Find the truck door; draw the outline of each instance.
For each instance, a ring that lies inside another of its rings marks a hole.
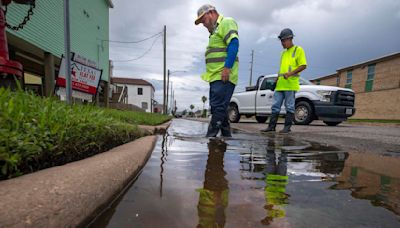
[[[274,83],[276,79],[276,77],[267,77],[269,78],[264,78],[264,79],[259,88],[258,92],[256,96],[256,114],[260,115],[264,115],[271,114],[271,108],[273,100],[273,96],[274,92],[271,90]]]

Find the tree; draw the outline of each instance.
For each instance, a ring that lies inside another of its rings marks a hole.
[[[201,97],[203,104],[203,106],[202,117],[206,117],[207,113],[206,115],[206,111],[204,107],[205,107],[205,102],[207,101],[207,97],[206,96],[202,96],[202,99]]]
[[[202,96],[201,101],[202,99],[203,105],[203,109],[204,111],[205,102],[207,101],[207,97],[206,96]]]
[[[192,103],[190,106],[190,110],[191,110],[189,114],[191,115],[189,116],[193,116],[194,115],[193,110],[195,107]]]

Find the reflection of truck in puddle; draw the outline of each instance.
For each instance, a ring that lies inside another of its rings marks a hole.
[[[301,125],[308,125],[314,120],[321,120],[326,124],[330,126],[335,126],[351,117],[355,112],[354,104],[355,98],[354,92],[350,89],[331,86],[314,85],[307,80],[300,78],[300,90],[296,93],[295,116],[294,123]],[[273,103],[273,93],[272,89],[278,75],[267,75],[259,77],[255,86],[247,87],[245,92],[234,93],[231,100],[229,108],[229,117],[230,121],[235,123],[239,121],[242,115],[249,117],[255,116],[256,120],[260,123],[264,123],[271,114],[271,107]],[[281,111],[281,116],[286,113],[284,105]]]

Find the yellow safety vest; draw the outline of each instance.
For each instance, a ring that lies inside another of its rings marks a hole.
[[[286,80],[282,75],[286,73],[294,70],[303,65],[307,65],[305,54],[303,49],[299,46],[292,46],[291,48],[287,49],[282,52],[281,57],[280,70],[278,75],[278,79],[275,91],[298,91],[300,88],[299,83],[299,79],[300,75],[290,77]]]
[[[219,227],[219,226],[216,220],[217,214],[217,207],[223,206],[223,210],[227,207],[228,203],[228,199],[229,191],[230,190],[226,189],[221,192],[217,192],[206,189],[202,188],[204,189],[196,189],[196,191],[200,193],[200,196],[198,205],[198,209],[199,223],[200,227]],[[221,202],[215,202],[215,194],[221,194]]]
[[[238,27],[236,22],[231,18],[225,18],[220,14],[217,20],[217,25],[214,31],[209,38],[209,43],[205,54],[206,68],[206,72],[201,75],[202,79],[208,82],[212,82],[217,80],[221,80],[221,73],[224,67],[226,56],[227,58],[227,47],[230,42],[233,38],[238,38]],[[238,59],[237,56],[232,68],[229,79],[232,83],[236,85],[238,81]]]

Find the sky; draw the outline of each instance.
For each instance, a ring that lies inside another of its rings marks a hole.
[[[277,36],[283,28],[291,28],[295,35],[293,44],[302,46],[305,51],[308,65],[306,70],[301,75],[307,80],[335,73],[337,69],[394,53],[400,52],[400,0],[248,0],[244,1],[234,0],[202,1],[196,0],[113,0],[114,6],[110,11],[110,58],[114,63],[113,75],[117,77],[140,78],[149,81],[156,89],[155,98],[159,103],[163,103],[163,40],[162,31],[166,25],[166,66],[171,72],[170,81],[179,112],[194,104],[195,110],[203,108],[201,96],[209,97],[209,84],[200,78],[201,73],[205,71],[205,60],[204,53],[207,46],[209,33],[202,25],[194,26],[198,8],[204,4],[213,4],[218,12],[226,17],[232,17],[237,21],[239,29],[239,80],[234,92],[244,91],[250,82],[250,67],[252,49],[254,52],[252,85],[256,82],[258,76],[277,73],[279,66],[280,53],[283,49]],[[208,100],[204,107],[208,108]]]

